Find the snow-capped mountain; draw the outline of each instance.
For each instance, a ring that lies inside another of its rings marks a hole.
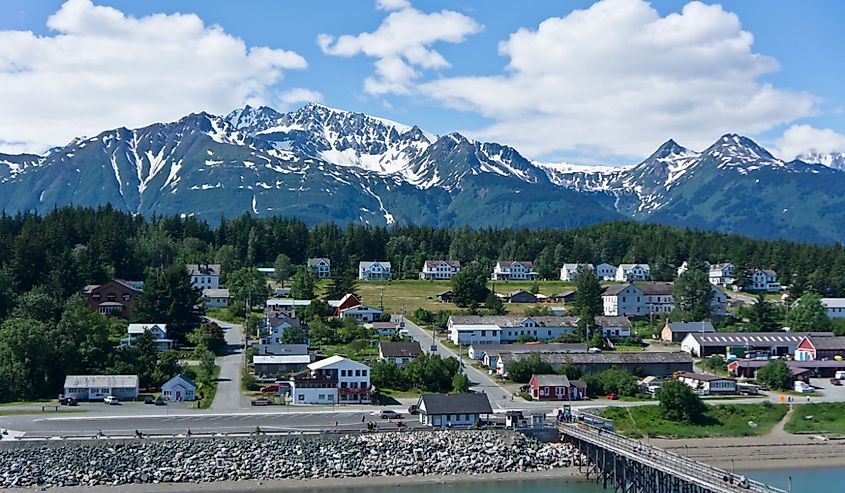
[[[796,157],[796,160],[814,164],[820,164],[838,170],[845,171],[845,153],[841,152],[825,153],[810,152],[808,153],[802,154]]]
[[[6,211],[29,210],[46,211],[62,205],[100,206],[107,203],[131,213],[192,215],[211,221],[242,214],[296,216],[312,224],[326,221],[383,224],[412,223],[445,226],[569,227],[628,217],[638,219],[766,237],[783,237],[811,241],[840,241],[845,233],[845,174],[837,169],[835,158],[811,157],[787,162],[780,160],[746,137],[727,133],[702,152],[687,149],[670,139],[641,163],[620,167],[588,167],[530,162],[512,147],[496,143],[475,141],[457,133],[435,136],[416,127],[366,115],[311,104],[285,114],[266,107],[243,107],[223,116],[197,112],[170,123],[158,123],[137,129],[117,128],[52,149],[44,155],[0,155],[0,206]]]

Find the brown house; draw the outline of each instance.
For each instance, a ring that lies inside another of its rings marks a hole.
[[[103,314],[116,316],[128,319],[131,317],[131,305],[134,300],[142,291],[142,283],[137,281],[130,281],[118,279],[114,279],[102,285],[88,285],[83,288],[83,292],[88,306],[90,310]]]

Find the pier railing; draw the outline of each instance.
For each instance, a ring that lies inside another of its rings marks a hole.
[[[633,488],[621,483],[630,482],[627,478],[627,474],[619,474],[617,467],[620,462],[627,464],[635,463],[639,467],[644,467],[661,473],[661,477],[687,484],[703,491],[719,493],[747,492],[764,493],[786,493],[785,491],[752,479],[735,474],[641,442],[624,437],[616,433],[581,422],[574,423],[561,423],[559,428],[564,437],[575,443],[589,460],[593,460],[599,473],[618,490],[625,491],[642,491],[638,488]],[[594,451],[592,456],[584,449],[584,445],[600,449],[611,454],[611,466],[606,466],[607,459],[596,460],[599,456],[598,451]]]

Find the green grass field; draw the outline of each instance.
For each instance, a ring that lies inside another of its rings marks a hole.
[[[389,313],[399,313],[403,307],[407,315],[418,308],[422,308],[433,311],[451,310],[456,311],[460,309],[452,303],[442,303],[437,301],[436,294],[451,289],[449,281],[435,281],[401,280],[392,282],[361,281],[358,285],[358,290],[363,302],[372,306],[379,306],[383,300],[385,310]],[[565,291],[574,289],[573,283],[560,281],[539,281],[540,293],[550,296]],[[513,282],[488,282],[488,287],[499,293],[506,293],[520,289],[529,290],[534,282],[528,281]],[[529,308],[536,305],[530,304],[505,304],[509,313],[520,314]]]
[[[83,413],[88,412],[88,410],[80,409],[68,409],[60,408],[60,410],[58,411],[49,410],[45,411],[37,410],[20,410],[0,409],[0,416],[26,415],[39,414],[50,414],[54,415],[72,413]]]
[[[728,437],[765,435],[785,416],[788,409],[786,405],[775,405],[767,403],[759,404],[728,404],[709,406],[705,422],[701,424],[679,423],[663,419],[659,406],[643,406],[627,408],[617,407],[609,407],[604,412],[604,417],[613,420],[615,428],[618,432],[631,437],[660,436],[679,438]],[[749,420],[755,422],[758,426],[754,429],[748,425]]]
[[[845,434],[845,403],[816,403],[814,404],[805,404],[797,405],[794,410],[784,428],[788,433],[815,433],[836,434],[841,435]]]

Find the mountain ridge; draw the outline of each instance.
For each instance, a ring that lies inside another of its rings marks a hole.
[[[587,168],[531,162],[510,145],[472,140],[456,132],[438,136],[414,126],[312,103],[285,114],[268,107],[243,106],[221,116],[198,111],[168,123],[156,123],[136,129],[116,128],[50,150],[42,156],[0,154],[0,207],[7,211],[47,209],[68,204],[94,206],[108,203],[132,213],[194,215],[210,221],[243,213],[299,216],[311,223],[330,221],[381,224],[414,223],[442,226],[569,227],[625,218],[741,233],[768,238],[786,237],[819,242],[838,241],[845,233],[845,202],[837,191],[845,184],[845,173],[832,166],[800,160],[781,161],[748,137],[727,133],[701,152],[687,149],[670,138],[642,162],[618,168]]]

